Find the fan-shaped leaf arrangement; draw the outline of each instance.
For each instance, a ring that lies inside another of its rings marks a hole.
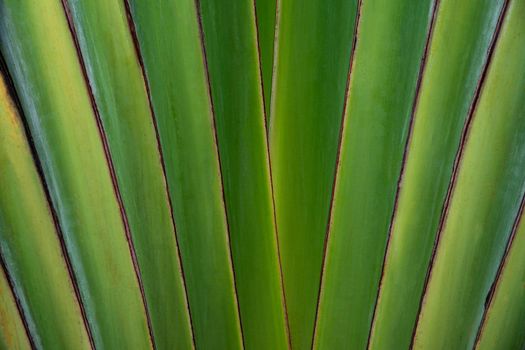
[[[323,0],[0,0],[0,47],[2,75],[0,89],[0,349],[14,349],[522,349],[525,345],[525,112],[525,0]]]

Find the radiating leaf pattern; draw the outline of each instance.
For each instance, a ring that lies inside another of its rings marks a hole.
[[[0,122],[0,166],[3,170],[0,174],[0,213],[0,257],[4,266],[6,266],[21,308],[24,312],[26,325],[32,334],[34,345],[45,347],[89,349],[91,340],[85,322],[84,313],[79,302],[76,285],[76,277],[70,272],[69,260],[64,259],[65,255],[61,245],[61,233],[56,226],[41,180],[37,172],[21,119],[16,110],[14,102],[9,96],[4,82],[0,78],[0,110],[3,117]],[[63,324],[63,327],[50,327],[49,324]]]
[[[201,348],[219,347],[233,349],[242,347],[242,341],[228,240],[229,235],[223,198],[218,152],[215,136],[215,126],[199,22],[197,4],[192,0],[178,1],[168,0],[160,1],[154,6],[147,0],[131,0],[129,4],[136,26],[137,35],[151,92],[152,105],[158,122],[160,141],[162,147],[180,247],[196,347]]]
[[[12,76],[42,167],[43,172],[62,231],[73,269],[77,277],[81,296],[96,346],[113,348],[151,348],[151,342],[145,308],[127,238],[124,218],[121,211],[104,144],[87,88],[63,7],[60,1],[46,0],[37,2],[12,0],[1,2],[0,34],[0,47]]]
[[[183,285],[174,225],[171,214],[171,209],[157,142],[154,116],[150,110],[149,101],[141,68],[135,49],[129,26],[124,2],[64,0],[64,8],[69,16],[69,23],[77,36],[79,51],[79,57],[87,73],[87,83],[93,96],[96,112],[107,137],[108,150],[114,169],[122,204],[129,227],[129,239],[133,246],[141,279],[141,286],[147,308],[151,331],[157,348],[190,347],[192,340],[186,298]],[[170,332],[169,324],[180,324],[176,329]]]
[[[275,205],[281,255],[283,278],[292,346],[302,349],[311,347],[314,326],[325,235],[336,162],[337,149],[356,20],[358,11],[356,0],[307,0],[303,1],[278,1],[274,69],[269,126],[269,136],[274,185]]]
[[[217,136],[233,264],[244,343],[246,347],[256,349],[286,349],[288,342],[285,322],[283,292],[279,264],[267,136],[266,131],[261,71],[257,40],[254,3],[243,0],[232,0],[227,7],[214,0],[199,0],[200,11],[211,93]]]
[[[460,156],[457,175],[443,226],[415,334],[414,347],[420,349],[445,348],[467,348],[473,346],[487,296],[494,281],[499,263],[504,253],[525,189],[525,100],[522,95],[525,90],[525,61],[524,56],[525,24],[523,20],[525,12],[525,1],[511,1],[503,22],[499,40],[496,44],[493,61],[490,66],[469,126],[468,134]]]
[[[522,349],[525,345],[525,222],[525,0],[303,0],[39,0],[0,0],[0,349]]]
[[[343,119],[338,164],[327,232],[325,257],[315,333],[314,346],[321,348],[341,348],[346,345],[352,348],[365,348],[379,281],[386,239],[392,211],[395,204],[395,192],[403,158],[404,148],[411,120],[414,101],[419,85],[419,72],[434,14],[432,1],[408,1],[371,0],[362,2],[357,27],[357,39],[349,76],[349,88]],[[388,64],[382,64],[385,58],[389,59]]]
[[[418,99],[413,114],[413,129],[407,145],[407,153],[396,205],[391,225],[380,290],[378,297],[375,318],[370,337],[370,347],[379,349],[404,348],[409,346],[429,263],[441,216],[441,209],[445,200],[454,165],[454,159],[461,141],[465,123],[470,118],[471,106],[482,81],[484,68],[488,66],[498,32],[497,25],[505,1],[465,1],[461,3],[453,1],[442,0],[438,3],[434,29],[429,41],[429,47]],[[396,316],[402,313],[406,315],[401,319]],[[464,28],[464,23],[470,23],[469,28]]]

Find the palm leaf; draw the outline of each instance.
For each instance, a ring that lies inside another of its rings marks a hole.
[[[427,349],[444,347],[465,348],[473,345],[484,308],[485,299],[490,291],[500,261],[504,253],[525,189],[525,173],[519,170],[525,167],[524,147],[525,123],[523,116],[524,67],[523,32],[525,28],[521,20],[525,9],[524,2],[515,1],[510,3],[495,50],[493,61],[490,66],[468,131],[468,135],[459,162],[457,175],[454,180],[454,188],[438,243],[436,255],[415,333],[414,347]],[[505,191],[493,191],[501,185]],[[505,88],[507,94],[498,94]]]
[[[81,295],[95,344],[115,348],[136,346],[142,348],[149,348],[150,344],[146,314],[126,236],[125,228],[101,137],[64,11],[60,3],[52,0],[47,0],[36,3],[29,1],[2,1],[1,22],[1,47],[14,80],[42,166],[45,179],[61,226],[73,269],[78,280]],[[64,90],[69,91],[67,99],[63,98]],[[60,70],[55,62],[61,62]],[[118,333],[128,335],[122,338]]]
[[[155,122],[151,113],[143,77],[130,32],[123,2],[91,1],[63,1],[80,50],[78,54],[87,73],[88,85],[94,99],[93,103],[106,135],[110,158],[113,165],[132,244],[132,254],[136,254],[141,285],[145,298],[152,335],[155,345],[164,348],[190,346],[192,340],[184,288],[182,281],[174,225],[171,214],[171,206],[168,195],[156,137]],[[175,331],[169,332],[169,324],[179,324]]]
[[[349,76],[349,93],[344,118],[331,214],[328,229],[327,244],[315,337],[315,345],[324,348],[338,348],[347,343],[353,348],[366,348],[368,333],[377,292],[388,229],[395,201],[397,183],[402,164],[405,145],[410,125],[414,101],[418,90],[426,43],[434,16],[433,3],[429,1],[421,1],[416,4],[410,1],[364,1],[361,7],[357,28],[356,46]],[[389,64],[380,64],[384,60],[388,60]]]
[[[13,286],[16,297],[24,314],[25,321],[35,346],[88,349],[90,345],[90,336],[84,322],[84,312],[78,299],[76,280],[70,273],[70,266],[62,246],[61,233],[57,230],[42,183],[37,172],[21,120],[2,80],[0,80],[0,112],[4,116],[0,121],[0,167],[7,170],[0,173],[0,209],[2,220],[0,220],[0,257]],[[63,327],[54,327],[53,324],[63,324]],[[40,232],[35,237],[34,232]]]
[[[227,7],[213,0],[200,0],[204,44],[208,66],[213,110],[215,117],[226,208],[230,234],[230,240],[242,325],[244,346],[254,349],[285,349],[288,345],[285,321],[284,306],[278,255],[267,137],[266,133],[260,62],[257,41],[254,4],[248,1],[232,0]]]
[[[238,311],[234,286],[227,227],[214,125],[205,61],[203,54],[197,8],[194,1],[161,1],[154,6],[148,1],[132,0],[130,4],[145,69],[151,91],[151,99],[159,126],[159,132],[170,190],[185,274],[196,345],[201,348],[220,347],[234,349],[242,346]]]
[[[523,219],[523,208],[525,202],[522,198],[520,212],[512,232],[507,250],[501,262],[490,294],[478,332],[476,349],[491,349],[500,348],[509,349],[518,348],[525,343],[522,326],[525,320],[525,309],[523,285],[525,262],[525,244],[524,240],[525,225]]]
[[[442,204],[445,200],[454,165],[454,159],[461,141],[465,122],[469,120],[472,101],[482,82],[482,72],[487,65],[497,36],[496,26],[502,10],[503,1],[487,1],[481,5],[477,1],[458,3],[442,0],[438,6],[435,28],[430,39],[427,61],[414,114],[414,124],[409,143],[392,224],[376,311],[375,321],[370,340],[371,348],[404,348],[409,346],[419,306],[419,301],[425,282],[426,274],[440,220]],[[465,23],[469,23],[469,30],[461,30]]]
[[[357,8],[357,1],[284,1],[278,1],[277,33],[275,47],[275,57],[269,135],[274,185],[274,194],[285,291],[292,347],[303,349],[311,346],[315,319],[324,241],[336,160],[339,130],[342,116]]]
[[[525,345],[524,304],[525,110],[525,3],[521,0],[421,0],[303,0],[231,0],[115,0],[0,0],[0,349],[443,349],[521,349]]]
[[[11,291],[11,287],[4,272],[4,269],[0,269],[0,314],[2,321],[0,324],[0,347],[3,349],[14,349],[18,350],[27,349],[31,349],[30,340],[25,330],[25,325],[20,313],[14,296]]]
[[[262,76],[265,107],[266,113],[269,114],[271,103],[272,79],[274,64],[274,42],[276,33],[275,29],[276,23],[277,0],[255,0],[256,20],[258,39],[258,45],[260,57],[260,61]]]

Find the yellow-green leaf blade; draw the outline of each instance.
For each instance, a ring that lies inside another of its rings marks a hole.
[[[14,81],[41,162],[52,200],[79,285],[81,295],[96,346],[112,348],[151,348],[144,307],[127,241],[123,223],[99,132],[73,42],[61,3],[57,0],[30,1],[6,0],[1,3],[0,16],[0,46]]]
[[[35,342],[38,346],[59,349],[90,349],[90,342],[88,332],[85,326],[82,314],[61,248],[59,238],[37,170],[34,163],[21,120],[7,91],[4,81],[0,77],[0,170],[0,226],[0,248],[3,262],[8,270],[23,310],[26,315],[28,324]]]
[[[373,329],[371,334],[370,349],[407,348],[410,344],[434,242],[454,163],[454,158],[460,143],[464,123],[467,118],[483,68],[487,63],[492,41],[504,1],[466,1],[460,2],[440,0],[435,26],[432,36],[416,109],[414,113],[414,125],[411,138],[408,145],[407,156],[390,238]]]
[[[525,102],[522,95],[525,88],[525,1],[511,1],[508,9],[473,119],[460,163],[455,187],[435,258],[414,339],[414,349],[468,348],[473,346],[486,299],[507,243],[525,188]]]
[[[192,348],[192,336],[180,267],[175,232],[154,126],[145,84],[128,23],[124,1],[86,1],[70,0],[65,2],[71,14],[71,21],[76,33],[89,80],[108,143],[130,229],[139,266],[156,348],[161,349]]]
[[[31,349],[31,345],[20,314],[3,268],[1,268],[0,272],[0,349],[28,350]]]
[[[522,349],[525,345],[525,333],[523,327],[525,323],[525,224],[523,209],[519,214],[515,235],[510,243],[510,247],[507,255],[502,262],[502,270],[495,283],[495,292],[485,310],[486,316],[481,325],[478,343],[476,345],[476,349],[486,350],[495,349]]]

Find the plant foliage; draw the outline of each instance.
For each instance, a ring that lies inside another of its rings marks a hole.
[[[524,349],[525,342],[525,0],[229,0],[0,0],[0,349]]]

